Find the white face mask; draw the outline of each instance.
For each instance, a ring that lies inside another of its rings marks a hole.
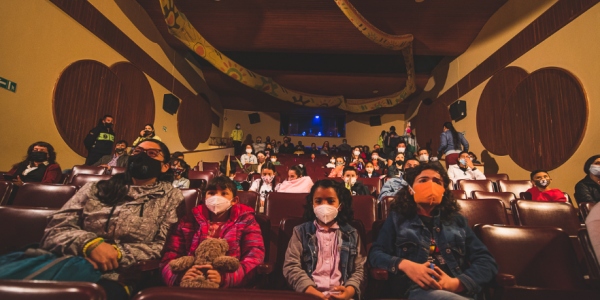
[[[429,156],[427,155],[421,155],[419,159],[419,160],[423,162],[427,162],[429,160]]]
[[[335,164],[335,159],[332,159],[331,158],[330,163]]]
[[[214,195],[206,199],[205,204],[209,211],[210,211],[217,215],[230,209],[231,207],[231,201],[228,199],[224,197],[218,195]]]
[[[338,208],[337,208],[333,206],[324,204],[325,205],[320,205],[316,207],[314,207],[314,211],[316,216],[319,220],[325,224],[328,224],[336,218],[338,214]]]
[[[595,165],[591,165],[589,171],[590,169],[590,173],[595,176],[600,176],[600,166]]]
[[[398,153],[404,153],[405,152],[405,148],[401,147],[396,149],[398,150]]]
[[[353,151],[354,155],[358,156],[359,154],[360,156],[360,151],[354,151],[354,153]]]
[[[271,160],[273,163],[277,161],[277,159],[275,158],[271,158]]]
[[[252,149],[246,149],[246,153],[250,154],[252,151]]]
[[[353,185],[356,183],[357,179],[356,177],[352,177],[352,178],[345,177],[344,180],[346,183],[350,182],[352,186]]]
[[[376,154],[375,156],[372,156],[373,161],[374,160],[377,160],[379,158]]]
[[[238,126],[235,128],[239,130],[239,129],[242,127]]]

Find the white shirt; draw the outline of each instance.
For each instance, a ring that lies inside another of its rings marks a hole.
[[[485,176],[479,169],[473,170],[469,167],[468,166],[466,171],[461,170],[459,166],[457,165],[451,165],[448,170],[448,174],[453,183],[455,184],[460,180],[485,180],[486,178]]]
[[[257,157],[253,154],[243,154],[241,157],[241,162],[242,166],[243,166],[248,163],[249,164],[257,164]]]
[[[272,184],[269,184],[263,183],[261,187],[259,192],[258,189],[262,180],[263,179],[257,179],[255,180],[254,180],[249,190],[250,191],[256,192],[260,194],[260,198],[262,203],[264,203],[266,196],[267,193],[272,192],[274,191],[271,185]],[[275,191],[277,191],[279,187],[279,185],[275,186]]]
[[[328,163],[326,166],[326,168],[335,168],[335,163]]]

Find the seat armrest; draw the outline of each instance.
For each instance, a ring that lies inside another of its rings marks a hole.
[[[388,280],[388,274],[387,270],[375,268],[370,268],[370,273],[372,278],[376,280],[380,280],[384,281]]]
[[[136,269],[143,272],[145,271],[149,271],[158,269],[159,268],[160,260],[141,260],[143,261],[138,261],[136,264]]]
[[[498,273],[496,279],[499,286],[503,287],[516,286],[516,279],[513,275],[501,273]]]
[[[260,274],[265,274],[267,275],[272,273],[274,269],[274,264],[270,262],[264,262],[266,263],[262,263],[257,266],[257,273]]]

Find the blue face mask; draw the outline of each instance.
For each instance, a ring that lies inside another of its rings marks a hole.
[[[466,166],[466,159],[460,159],[459,161],[461,165]]]

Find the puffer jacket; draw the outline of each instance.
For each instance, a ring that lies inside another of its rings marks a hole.
[[[595,203],[600,202],[600,185],[588,176],[587,176],[576,184],[575,189],[575,197],[578,203],[586,202],[590,202]]]
[[[90,241],[99,237],[104,238],[106,242],[117,246],[123,255],[118,269],[103,274],[103,279],[118,280],[120,275],[128,273],[130,267],[140,260],[159,259],[169,230],[172,224],[177,223],[177,208],[184,198],[180,190],[175,188],[168,182],[160,182],[147,186],[131,186],[125,202],[121,202],[114,206],[101,203],[96,196],[98,190],[96,181],[85,185],[57,212],[51,216],[40,245],[40,247],[61,256],[68,255],[82,255],[83,247]]]

